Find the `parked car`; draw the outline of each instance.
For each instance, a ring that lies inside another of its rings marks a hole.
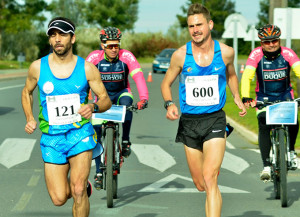
[[[170,65],[170,60],[172,55],[176,49],[172,48],[167,48],[163,50],[162,50],[160,54],[156,56],[156,57],[153,62],[152,69],[153,73],[158,73],[156,72],[160,71],[165,73],[168,69]]]

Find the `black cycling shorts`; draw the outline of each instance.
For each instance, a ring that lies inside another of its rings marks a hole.
[[[177,134],[175,142],[180,142],[186,145],[191,148],[202,150],[203,148],[203,143],[213,138],[225,138],[226,126],[226,116],[224,110],[220,110],[213,113],[208,114],[194,115],[186,114],[182,114],[179,121],[179,125]]]

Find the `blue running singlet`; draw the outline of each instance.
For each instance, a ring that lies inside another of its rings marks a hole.
[[[38,82],[39,92],[40,110],[39,114],[40,128],[43,133],[52,134],[58,134],[67,132],[72,129],[76,129],[80,128],[85,124],[90,122],[76,113],[82,104],[88,104],[88,99],[89,85],[86,77],[84,65],[86,60],[78,56],[75,68],[71,75],[67,78],[63,78],[63,79],[55,77],[51,71],[48,60],[49,55],[41,58],[40,77]]]
[[[211,113],[219,110],[223,108],[225,104],[226,100],[226,67],[223,61],[221,53],[220,45],[218,41],[214,41],[214,56],[212,62],[209,66],[203,67],[200,66],[195,62],[192,51],[192,43],[191,41],[186,44],[186,55],[185,60],[182,71],[179,77],[179,94],[180,106],[182,114],[202,114]]]

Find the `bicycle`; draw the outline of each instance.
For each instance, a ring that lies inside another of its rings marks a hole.
[[[274,191],[276,199],[281,199],[281,207],[287,207],[287,174],[288,170],[291,170],[292,166],[289,147],[290,142],[290,138],[288,129],[288,125],[297,124],[297,118],[298,104],[300,100],[299,98],[294,100],[288,101],[281,101],[269,102],[267,98],[262,101],[257,101],[256,107],[259,109],[266,107],[266,124],[271,126],[271,154],[270,158],[271,164],[271,180],[274,184]]]
[[[120,134],[119,131],[119,123],[123,123],[125,118],[126,110],[137,112],[137,105],[132,105],[128,107],[124,106],[112,105],[111,109],[103,113],[95,113],[92,118],[98,118],[103,121],[102,126],[102,135],[101,139],[104,150],[103,154],[101,156],[101,161],[100,168],[103,172],[103,188],[106,192],[107,207],[112,209],[113,205],[113,199],[117,199],[118,195],[118,174],[120,174],[120,169],[124,161],[121,151],[121,147],[119,139]]]

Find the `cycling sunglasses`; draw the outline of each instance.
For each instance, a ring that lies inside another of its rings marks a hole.
[[[279,40],[280,39],[276,39],[272,40],[263,41],[261,42],[265,45],[270,45],[272,42],[272,44],[276,44]]]
[[[120,43],[116,43],[118,44],[103,44],[105,48],[109,49],[113,49],[113,48],[117,49],[120,48]]]

